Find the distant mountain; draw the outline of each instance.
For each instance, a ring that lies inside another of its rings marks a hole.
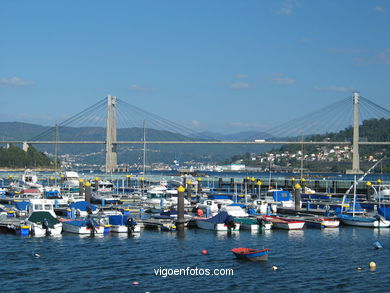
[[[178,145],[166,144],[154,145],[149,142],[154,141],[176,141],[209,140],[213,138],[209,135],[202,134],[197,138],[193,138],[172,132],[152,129],[146,129],[147,143],[147,162],[160,162],[169,163],[178,160],[181,162],[187,161],[210,162],[220,162],[234,155],[249,152],[253,152],[260,153],[268,150],[273,147],[261,145],[196,145],[188,144]],[[39,125],[17,122],[0,122],[0,140],[28,140],[38,137],[37,140],[55,140],[54,128],[47,127]],[[60,155],[66,154],[77,155],[77,162],[103,164],[105,161],[105,145],[58,145]],[[105,141],[105,128],[101,127],[59,127],[59,140],[88,141]],[[118,163],[141,163],[143,155],[143,145],[118,145]],[[119,128],[117,131],[117,139],[124,141],[142,141],[144,129],[140,128]],[[217,140],[236,141],[252,140],[251,136],[255,136],[256,132],[243,132],[243,133],[224,135],[219,135]],[[38,149],[53,154],[55,151],[55,146],[51,144],[49,145],[34,145]]]

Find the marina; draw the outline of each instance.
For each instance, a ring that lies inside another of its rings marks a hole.
[[[148,293],[225,293],[388,292],[390,287],[390,58],[390,5],[387,1],[227,0],[202,1],[39,1],[4,1],[0,2],[2,35],[0,80],[0,292],[43,293],[115,292]]]

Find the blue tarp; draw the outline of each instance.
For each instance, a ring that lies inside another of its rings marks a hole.
[[[73,203],[72,203],[69,205],[71,209],[72,208],[79,209],[81,211],[86,211],[86,210],[88,206],[94,211],[98,208],[97,207],[85,201],[81,201]]]
[[[272,194],[274,201],[278,201],[278,202],[282,201],[286,201],[291,200],[291,193],[289,191],[283,190],[279,190],[275,191],[272,191]]]
[[[45,191],[44,195],[45,195],[46,198],[54,197],[58,197],[60,194],[58,190],[54,190],[52,191]]]
[[[126,222],[128,218],[128,216],[118,215],[110,215],[109,218],[109,224],[114,225],[126,225]]]
[[[220,195],[214,194],[214,195],[207,197],[210,199],[229,199],[232,198],[227,195]]]
[[[64,222],[67,223],[71,225],[78,226],[78,227],[87,226],[88,223],[90,223],[90,220],[88,219],[84,219],[86,220],[80,220],[68,221]],[[95,227],[98,227],[99,226],[97,222],[94,220],[92,220]]]
[[[214,223],[218,224],[219,223],[225,223],[230,221],[234,221],[234,218],[227,213],[228,212],[223,211],[221,212],[220,212],[215,216],[209,219],[205,220],[205,221]]]
[[[244,204],[233,203],[228,205],[229,206],[238,206],[244,209],[246,208],[246,205]]]
[[[28,207],[31,203],[28,201],[15,201],[15,205],[18,210],[23,210],[23,211],[27,209],[27,205]]]

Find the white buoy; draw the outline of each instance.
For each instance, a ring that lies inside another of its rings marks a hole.
[[[33,255],[35,258],[39,258],[41,256],[37,253],[33,253]]]
[[[372,260],[369,264],[370,269],[375,269],[376,267],[376,263],[373,261]]]
[[[274,270],[274,271],[278,269],[278,267],[276,266],[272,266],[272,270]]]

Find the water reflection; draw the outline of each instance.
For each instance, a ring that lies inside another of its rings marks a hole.
[[[340,232],[340,229],[338,228],[324,228],[323,230],[322,228],[322,233],[326,236],[332,237],[333,238],[338,236]]]
[[[390,234],[390,229],[388,228],[383,228],[385,229],[378,228],[380,229],[372,229],[373,231],[373,235],[376,236],[389,236]]]
[[[218,240],[222,240],[226,239],[231,238],[239,239],[240,235],[240,232],[238,231],[216,231],[216,237]]]
[[[142,233],[127,234],[129,233],[111,233],[110,235],[113,237],[117,238],[122,240],[132,238],[140,238],[141,234]]]
[[[288,230],[288,237],[294,239],[299,239],[303,238],[304,234],[304,230]]]

